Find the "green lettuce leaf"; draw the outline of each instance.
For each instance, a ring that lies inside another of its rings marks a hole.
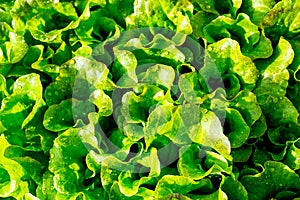
[[[247,140],[250,133],[250,128],[247,124],[243,118],[243,116],[237,110],[232,108],[228,108],[227,110],[226,108],[226,116],[225,127],[226,127],[230,130],[227,132],[226,130],[225,132],[230,142],[231,147],[233,148],[237,148],[242,146],[246,141]]]
[[[17,162],[13,160],[9,159],[5,157],[5,150],[10,146],[11,146],[5,138],[5,136],[1,134],[0,139],[1,146],[0,151],[0,168],[2,176],[0,186],[1,184],[0,195],[1,198],[12,197],[19,199],[23,198],[25,194],[29,192],[28,187],[28,183],[22,179],[26,172],[25,171],[21,165]]]
[[[234,20],[229,17],[221,16],[212,21],[204,27],[204,33],[205,37],[209,43],[215,42],[223,38],[231,38],[238,41],[241,47],[242,53],[252,59],[262,58],[266,58],[272,55],[272,51],[271,41],[265,37],[263,33],[260,33],[258,28],[255,24],[254,25],[246,14],[240,13],[235,20]]]
[[[264,169],[261,173],[251,176],[246,176],[242,177],[241,182],[247,190],[249,195],[249,199],[265,199],[275,197],[279,192],[286,191],[293,191],[298,192],[300,187],[299,181],[300,181],[299,177],[295,172],[285,165],[281,163],[273,161],[269,161],[264,164]]]
[[[9,32],[8,35],[9,39],[5,43],[0,45],[0,63],[1,65],[6,64],[13,64],[19,62],[24,57],[28,50],[28,45],[22,36],[21,36],[14,32]]]
[[[10,135],[11,133],[15,132],[15,138],[10,138],[19,144],[21,144],[27,140],[24,139],[24,131],[21,129],[25,126],[32,120],[37,111],[44,103],[42,96],[42,87],[39,75],[35,74],[29,74],[16,79],[18,80],[14,83],[13,92],[12,94],[3,99],[1,110],[1,123],[5,131],[6,129],[6,134]],[[23,142],[22,141],[21,137],[23,138]]]
[[[287,68],[292,62],[294,57],[294,52],[289,42],[285,39],[281,38],[271,58],[266,62],[261,61],[256,63],[259,69],[260,69],[262,74],[257,88],[254,90],[254,94],[256,94],[258,101],[261,105],[263,112],[270,121],[275,125],[287,123],[297,123],[297,117],[298,115],[297,110],[288,98],[285,97],[286,91],[288,85],[289,75]],[[273,107],[274,103],[276,101],[275,107]]]
[[[178,169],[181,175],[187,177],[191,178],[195,180],[200,180],[212,174],[217,174],[222,172],[230,174],[232,170],[227,160],[222,156],[209,150],[209,147],[203,146],[201,147],[195,144],[190,144],[192,145],[185,146],[180,149],[180,157],[178,163]],[[204,163],[202,167],[201,163]]]
[[[81,120],[85,122],[88,120],[88,113],[95,111],[95,107],[89,102],[85,101],[81,101],[74,99],[66,99],[68,100],[64,100],[59,104],[55,104],[49,107],[46,111],[44,117],[43,124],[47,130],[53,131],[56,132],[65,130],[74,126],[78,120]]]
[[[240,82],[244,89],[253,90],[256,84],[258,77],[259,73],[255,65],[250,58],[245,56],[241,53],[239,44],[237,41],[227,38],[226,38],[208,46],[207,49],[209,54],[219,70],[219,72],[221,75],[225,72],[228,71],[233,73],[239,78]]]
[[[248,198],[248,193],[244,186],[238,181],[233,178],[229,176],[224,179],[224,182],[221,187],[222,191],[224,191],[228,197],[228,199],[236,200],[243,199],[247,200]]]
[[[276,3],[276,1],[272,0],[258,0],[260,1],[254,0],[244,0],[241,9],[241,11],[247,14],[250,18],[252,22],[258,26],[259,25],[260,25],[266,15],[273,7]]]
[[[192,28],[190,24],[189,16],[193,13],[193,6],[190,2],[186,1],[173,1],[169,2],[164,0],[159,2],[160,3],[150,1],[148,2],[141,0],[136,0],[134,4],[134,13],[128,16],[126,19],[127,26],[131,29],[137,27],[145,27],[143,26],[152,27],[161,27],[166,28],[187,34],[192,33]]]
[[[200,127],[198,130],[197,134],[192,136],[192,141],[199,144],[206,146],[208,146],[214,149],[223,156],[227,159],[230,160],[232,159],[230,155],[231,147],[231,145],[229,139],[223,134],[221,123],[218,117],[212,112],[208,111],[209,112],[203,113],[203,116],[201,120]]]
[[[299,29],[300,25],[299,21],[300,17],[299,13],[300,7],[298,0],[294,1],[288,0],[282,0],[284,1],[277,2],[275,6],[266,14],[261,23],[261,25],[265,30],[267,36],[269,36],[275,40],[275,41],[279,39],[279,35],[286,36],[287,38],[291,38],[296,36],[299,35]]]
[[[198,188],[201,186],[200,183],[195,182],[194,180],[188,177],[178,176],[166,175],[161,178],[157,184],[155,190],[157,196],[160,197],[165,197],[170,194],[175,193],[186,194],[189,192]]]

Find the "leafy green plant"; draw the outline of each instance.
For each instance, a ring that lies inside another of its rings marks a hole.
[[[44,200],[49,199],[118,199],[221,199],[253,200],[268,199],[298,199],[300,195],[300,120],[299,116],[300,104],[300,0],[224,0],[161,1],[131,0],[72,0],[68,1],[18,0],[2,0],[0,6],[0,199]]]

